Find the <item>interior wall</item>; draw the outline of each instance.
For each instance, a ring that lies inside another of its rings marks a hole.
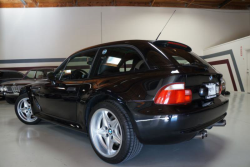
[[[65,58],[76,51],[86,47],[98,44],[102,42],[106,42],[131,39],[141,39],[154,40],[157,36],[172,13],[176,8],[137,7],[73,7],[69,8],[0,8],[0,68],[19,67],[56,66]],[[178,41],[186,44],[192,47],[197,54],[203,55],[203,49],[249,35],[250,35],[250,13],[247,11],[213,10],[197,9],[188,9],[178,8],[175,14],[164,31],[159,39],[164,39]],[[10,61],[14,59],[31,59],[33,60],[14,61]]]
[[[248,84],[250,80],[250,74],[248,73],[250,65],[250,56],[248,52],[250,51],[250,36],[236,40],[223,44],[206,49],[204,51],[205,56],[201,56],[207,61],[210,63],[217,64],[213,66],[219,71],[219,72],[223,74],[224,78],[226,81],[227,86],[226,86],[229,91],[233,91],[250,92],[250,85]],[[234,79],[236,86],[236,90],[233,86],[233,81]],[[229,62],[229,65],[225,64],[226,60]],[[232,72],[232,75],[230,74],[230,68]]]

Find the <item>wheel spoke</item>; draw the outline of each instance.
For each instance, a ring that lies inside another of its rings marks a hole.
[[[115,143],[121,144],[121,136],[118,134],[117,133],[113,133],[113,139]]]
[[[28,111],[28,113],[26,113],[26,117],[27,121],[30,121],[31,119],[31,115]]]
[[[114,144],[110,137],[107,137],[106,139],[106,143],[108,155],[111,155],[113,150],[113,144]]]
[[[29,104],[27,100],[28,99],[24,100],[23,99],[24,105],[24,107],[27,107],[28,109],[29,105]]]
[[[108,125],[110,121],[110,120],[108,116],[106,111],[104,111],[102,112],[103,122],[104,126],[108,127]]]
[[[24,108],[20,108],[20,110],[22,113],[26,113],[26,110],[28,110]]]
[[[102,136],[105,136],[107,132],[106,131],[104,128],[99,128],[96,133]]]

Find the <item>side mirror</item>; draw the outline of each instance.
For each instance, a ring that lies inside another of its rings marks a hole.
[[[49,73],[47,75],[48,80],[53,81],[55,81],[55,76],[53,72]]]

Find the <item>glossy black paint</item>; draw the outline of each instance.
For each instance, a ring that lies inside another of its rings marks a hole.
[[[99,49],[111,46],[124,46],[134,48],[143,58],[147,64],[148,70],[138,71],[105,77],[94,77],[95,64],[93,65],[92,70],[88,78],[80,80],[72,80],[68,81],[62,80],[48,80],[41,83],[33,83],[32,85],[26,86],[26,90],[22,90],[21,93],[28,92],[31,100],[32,110],[36,116],[49,121],[87,133],[87,127],[88,117],[92,107],[99,102],[109,99],[119,102],[127,111],[138,139],[143,143],[150,144],[157,144],[176,143],[193,138],[199,131],[204,129],[219,121],[225,117],[228,104],[228,100],[223,96],[219,96],[209,100],[200,97],[199,93],[199,89],[203,83],[213,82],[215,83],[220,82],[221,74],[219,74],[209,65],[207,69],[192,67],[181,67],[167,59],[163,59],[159,57],[160,53],[153,45],[153,41],[136,41],[123,41],[104,44],[85,49],[73,54],[69,59],[76,54],[83,51],[95,48]],[[153,100],[156,94],[161,87],[176,82],[184,82],[187,88],[192,90],[193,96],[192,103],[185,105],[156,105]],[[161,59],[168,65],[159,65],[159,60],[153,59]],[[66,59],[59,68],[63,68],[67,63]],[[148,52],[157,53],[151,57]],[[214,80],[208,80],[212,74]],[[95,60],[99,57],[97,52]]]

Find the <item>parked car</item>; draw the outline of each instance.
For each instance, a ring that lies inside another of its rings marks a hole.
[[[15,103],[15,101],[19,95],[20,89],[26,85],[42,80],[47,79],[47,74],[54,71],[54,69],[48,68],[38,68],[36,69],[32,69],[27,72],[26,73],[21,80],[17,80],[6,82],[5,81],[2,85],[5,96],[5,100],[10,104]]]
[[[21,73],[21,72],[9,70],[0,70],[0,97],[4,98],[5,96],[4,89],[2,85],[2,83],[9,81],[18,80],[22,79],[24,76],[25,75]]]
[[[34,83],[21,89],[20,95],[15,104],[15,111],[18,118],[24,123],[30,125],[39,123],[42,119],[89,134],[90,141],[95,152],[100,158],[109,163],[119,163],[135,157],[141,150],[144,144],[166,144],[183,142],[198,137],[203,138],[207,136],[207,130],[215,126],[226,126],[225,118],[228,105],[228,99],[220,95],[222,90],[221,81],[222,75],[218,73],[205,61],[191,52],[191,48],[184,44],[171,41],[154,41],[132,40],[128,41],[113,42],[95,46],[76,52],[63,62],[54,72],[49,74],[47,82],[39,83]]]

